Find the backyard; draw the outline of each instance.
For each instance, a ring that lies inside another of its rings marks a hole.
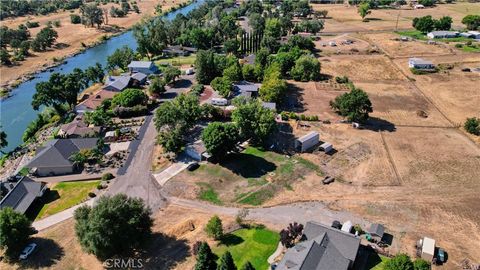
[[[278,233],[264,228],[253,228],[251,229],[241,229],[229,234],[227,234],[218,246],[213,246],[212,249],[215,254],[220,258],[227,250],[231,253],[237,268],[241,268],[248,260],[256,268],[254,269],[263,270],[268,269],[269,265],[267,261],[268,257],[275,251],[280,237]]]
[[[93,191],[100,183],[99,179],[94,181],[63,182],[56,184],[50,188],[50,191],[46,192],[41,202],[34,205],[32,213],[32,217],[38,220],[57,213],[74,206],[80,203],[88,197],[88,193]]]

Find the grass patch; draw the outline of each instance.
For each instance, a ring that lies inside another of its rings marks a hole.
[[[196,55],[194,54],[192,54],[188,56],[180,56],[171,58],[159,59],[155,61],[155,64],[160,65],[160,63],[168,63],[173,66],[192,65],[194,64],[196,59]]]
[[[267,261],[268,257],[275,251],[279,240],[279,233],[267,229],[259,228],[255,228],[251,229],[244,229],[238,230],[226,236],[225,240],[223,241],[217,246],[212,247],[214,253],[220,258],[226,251],[230,252],[238,269],[240,269],[248,260],[257,270],[264,270],[268,269],[269,265]]]
[[[396,31],[395,33],[399,34],[397,35],[405,36],[420,40],[426,40],[428,39],[426,35],[421,32],[417,30],[410,30],[406,31]]]
[[[101,181],[96,180],[94,181],[87,181],[65,182],[59,183],[52,187],[48,193],[46,193],[43,199],[46,202],[40,210],[35,219],[40,219],[57,213],[74,206],[80,203],[87,198],[89,192],[93,190],[99,185]]]
[[[263,188],[262,189],[249,193],[239,195],[240,199],[243,195],[244,197],[238,201],[239,203],[244,204],[256,206],[263,204],[266,201],[271,198],[275,195],[275,193],[274,189],[270,186],[271,187]]]
[[[220,205],[222,204],[222,201],[218,198],[218,194],[217,193],[210,184],[206,183],[198,183],[197,185],[201,187],[201,190],[198,196],[199,199],[206,201],[208,201],[215,204]]]
[[[480,45],[472,46],[465,45],[461,47],[462,51],[467,52],[480,52]]]

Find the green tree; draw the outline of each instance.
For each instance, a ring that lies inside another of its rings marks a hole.
[[[233,38],[232,39],[226,40],[223,45],[224,45],[224,47],[225,53],[230,54],[230,53],[236,55],[237,55],[240,47],[240,43],[237,39]]]
[[[72,24],[80,24],[81,22],[81,17],[79,15],[75,14],[71,14],[70,16],[70,20]]]
[[[7,135],[4,131],[0,129],[0,148],[4,148],[4,147],[8,146]],[[1,125],[0,127],[1,129]]]
[[[201,50],[197,52],[195,63],[196,71],[196,78],[199,83],[204,84],[210,84],[210,83],[216,76],[216,69],[214,53],[211,51],[207,51]]]
[[[265,35],[268,36],[278,39],[281,37],[282,33],[282,26],[279,19],[275,18],[270,18],[266,20],[265,25]]]
[[[59,109],[60,105],[67,103],[71,109],[76,105],[78,93],[82,90],[84,86],[83,82],[83,78],[79,78],[77,74],[72,73],[64,75],[57,73],[53,73],[50,77],[48,81],[37,83],[36,88],[36,92],[33,96],[32,101],[32,107],[37,111],[41,105],[52,106]]]
[[[205,231],[209,237],[211,237],[217,240],[221,239],[223,236],[223,231],[222,222],[220,218],[216,215],[209,220],[206,226]]]
[[[426,15],[428,16],[414,18],[412,24],[414,28],[423,33],[427,33],[430,32],[435,29],[435,20],[430,15]]]
[[[166,127],[159,131],[157,138],[157,142],[162,146],[164,151],[166,152],[177,153],[181,152],[182,148],[186,145],[183,139],[184,128],[180,125],[176,125],[178,126],[170,127]]]
[[[480,26],[480,15],[468,15],[464,17],[461,22],[466,25],[468,30],[477,30]]]
[[[203,242],[200,246],[197,257],[197,261],[195,266],[195,270],[216,270],[217,266],[215,258],[215,256],[207,243]]]
[[[43,28],[37,35],[35,39],[36,43],[37,41],[40,47],[40,50],[44,51],[47,48],[51,47],[54,43],[58,37],[58,33],[51,27],[50,26]]]
[[[167,29],[166,24],[163,20],[159,19],[152,19],[146,18],[140,23],[135,25],[133,28],[134,37],[136,38],[138,45],[137,51],[143,56],[147,56],[150,60],[152,56],[153,56],[162,54],[167,45],[168,37]]]
[[[320,73],[321,67],[320,63],[317,58],[310,56],[306,55],[300,57],[296,62],[294,67],[292,68],[291,73],[292,77],[297,81],[303,81],[305,82],[310,80],[315,81],[320,79]]]
[[[131,254],[136,249],[141,247],[151,234],[151,229],[153,222],[150,209],[146,207],[142,199],[136,198],[130,198],[123,194],[119,194],[112,197],[102,196],[93,207],[85,205],[77,209],[74,214],[75,224],[75,232],[80,244],[85,251],[89,253],[94,254],[97,258],[104,259],[117,255]]]
[[[218,264],[217,270],[236,270],[237,268],[234,263],[233,257],[229,251],[226,251],[222,256],[220,259],[219,266]]]
[[[141,90],[137,89],[127,89],[114,96],[112,100],[112,105],[117,105],[123,107],[132,107],[136,105],[142,105],[146,103],[148,99],[147,95]]]
[[[356,122],[364,122],[369,118],[369,113],[373,112],[372,105],[366,92],[359,88],[352,87],[351,91],[342,95],[338,96],[334,100],[330,102],[330,106],[335,110],[341,115],[348,118],[348,120]]]
[[[156,111],[155,114],[155,125],[157,130],[160,131],[164,126],[168,126],[173,127],[179,124],[183,126],[188,129],[192,127],[201,115],[202,111],[199,104],[199,100],[197,96],[191,95],[181,94],[171,101],[162,103]]]
[[[394,257],[386,262],[385,262],[384,266],[384,270],[414,270],[414,266],[410,258],[407,254],[399,254]]]
[[[107,57],[107,67],[109,70],[113,70],[117,68],[119,68],[123,70],[126,70],[131,61],[135,60],[135,53],[132,49],[125,45],[121,48],[116,49],[112,54]]]
[[[242,268],[242,270],[255,270],[254,266],[248,261],[247,261]]]
[[[88,124],[92,124],[95,126],[107,126],[111,124],[111,118],[104,110],[100,109],[96,109],[96,110],[90,112],[86,112],[85,114],[84,121]]]
[[[287,89],[287,86],[285,81],[281,79],[281,75],[280,68],[278,64],[272,64],[266,69],[265,73],[261,88],[260,87],[259,94],[263,101],[270,102],[281,102],[284,97],[285,93]]]
[[[419,2],[418,3],[426,7],[434,6],[436,1],[437,0],[419,0]]]
[[[363,18],[361,19],[365,21],[365,17],[369,14],[371,13],[370,8],[370,4],[367,2],[363,2],[365,3],[361,3],[358,7],[358,14]]]
[[[0,210],[0,248],[5,251],[5,255],[9,260],[13,260],[17,259],[19,254],[28,242],[30,235],[34,234],[35,232],[34,228],[31,225],[31,221],[24,215],[14,211],[11,207],[6,207],[1,209]]]
[[[12,64],[10,55],[6,49],[2,48],[0,50],[0,62],[5,65],[8,65]]]
[[[103,25],[104,20],[103,16],[103,12],[101,8],[95,3],[91,3],[93,4],[85,4],[80,7],[81,19],[81,21],[85,26],[94,27],[96,24],[99,29],[102,23]]]
[[[261,33],[264,31],[265,27],[265,21],[264,17],[257,13],[252,13],[248,16],[249,20],[249,24],[252,28],[254,33]]]
[[[478,118],[473,117],[471,118],[467,118],[466,122],[464,123],[464,127],[466,131],[472,134],[476,135],[480,135],[480,119]]]
[[[255,74],[255,67],[252,65],[248,64],[244,64],[242,67],[242,74],[243,78],[247,81],[253,82],[257,81],[257,78]]]
[[[150,94],[160,95],[161,94],[166,92],[165,86],[166,84],[164,80],[159,77],[156,77],[151,80],[151,85],[150,83],[149,90]]]
[[[438,30],[450,30],[451,28],[452,22],[453,22],[451,17],[448,16],[444,16],[437,20],[435,20],[435,29]]]
[[[175,82],[176,78],[180,76],[181,75],[181,71],[177,68],[172,66],[170,66],[166,68],[164,72],[164,78],[166,83],[169,84]]]
[[[85,71],[85,77],[90,81],[95,83],[96,82],[102,82],[105,75],[103,68],[101,64],[97,62],[94,66],[92,66],[88,67]]]
[[[231,94],[233,89],[232,82],[229,78],[225,77],[216,77],[215,79],[211,81],[211,85],[214,90],[220,93],[223,97],[228,98]]]
[[[213,122],[208,125],[202,132],[202,139],[204,143],[209,154],[216,158],[220,158],[224,157],[227,153],[234,150],[238,141],[238,131],[236,126],[231,123],[227,123]]]
[[[243,79],[242,72],[242,68],[239,63],[237,59],[235,57],[235,62],[223,71],[223,77],[228,79],[229,81],[233,82],[237,82]]]
[[[253,101],[239,106],[233,111],[232,115],[232,119],[237,125],[240,131],[240,136],[244,139],[250,139],[253,145],[258,145],[263,144],[270,135],[275,130],[276,124],[275,119],[275,115],[273,111],[262,106],[261,102],[257,101]]]
[[[431,268],[431,267],[430,263],[423,259],[417,259],[413,262],[414,270],[430,270]]]

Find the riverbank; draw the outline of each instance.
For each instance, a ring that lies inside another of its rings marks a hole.
[[[33,53],[23,61],[19,62],[12,66],[0,66],[0,88],[6,89],[10,89],[14,88],[23,82],[28,81],[38,73],[49,69],[63,63],[63,59],[82,53],[86,49],[96,46],[111,37],[122,33],[129,30],[134,24],[140,21],[143,17],[155,15],[155,7],[160,3],[164,12],[180,6],[182,4],[190,2],[189,0],[144,0],[137,3],[141,13],[130,12],[127,17],[119,18],[108,17],[108,25],[104,25],[100,29],[94,28],[87,28],[80,24],[72,24],[70,21],[71,12],[65,11],[56,13],[45,16],[28,16],[15,18],[2,21],[2,25],[12,28],[16,28],[20,24],[24,24],[28,21],[35,21],[40,23],[41,27],[29,29],[33,37],[50,21],[60,20],[61,26],[55,29],[58,33],[57,43],[55,47],[45,52]],[[108,12],[113,3],[100,6]],[[8,98],[8,94],[4,89],[3,96]],[[78,14],[78,10],[73,13]]]

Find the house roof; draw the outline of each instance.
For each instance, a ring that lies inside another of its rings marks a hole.
[[[311,139],[319,136],[319,134],[320,133],[316,132],[313,131],[297,139],[298,141],[303,143],[304,142],[305,142]]]
[[[322,233],[326,233],[331,241],[342,255],[343,256],[353,262],[355,260],[358,250],[360,242],[360,239],[356,237],[349,233],[344,232],[340,230],[329,227],[322,224],[310,221],[306,225],[304,230],[304,234],[307,240],[312,239],[322,234]]]
[[[74,139],[57,139],[49,141],[46,146],[41,148],[37,149],[37,153],[35,157],[26,165],[27,168],[44,167],[67,167],[73,164],[69,159],[72,154],[79,151],[83,149],[91,149],[95,148],[98,140],[97,138],[76,138]]]
[[[433,32],[428,33],[433,35],[436,36],[442,36],[453,35],[457,35],[460,33],[456,31],[431,31]]]
[[[72,122],[65,124],[60,127],[60,131],[64,133],[64,134],[68,136],[73,135],[83,136],[92,134],[100,132],[100,127],[90,127],[87,125],[85,123],[81,118],[77,118],[72,121]]]
[[[102,101],[111,98],[117,94],[117,92],[105,90],[103,89],[92,95],[90,95],[87,99],[80,103],[75,107],[79,108],[84,107],[89,109],[94,110],[99,106],[101,105]]]
[[[382,224],[374,223],[375,224],[371,224],[370,228],[368,229],[368,233],[372,234],[370,235],[375,235],[381,237],[383,236],[384,232],[384,226]]]
[[[151,61],[132,61],[128,66],[128,68],[145,68],[149,69],[153,64],[153,62]]]
[[[276,269],[283,270],[347,270],[351,263],[355,260],[358,249],[360,243],[359,239],[335,229],[313,222],[308,222],[304,231],[307,240],[299,243],[293,247],[287,250],[282,260]]]
[[[431,61],[425,60],[421,58],[410,58],[409,61],[416,65],[433,65],[433,63]]]
[[[130,82],[131,78],[129,75],[123,75],[119,76],[108,76],[106,81],[105,83],[106,85],[102,88],[106,89],[109,88],[113,88],[118,91],[122,91],[123,89],[127,88]]]
[[[137,73],[133,73],[130,77],[133,79],[134,79],[138,81],[142,81],[146,79],[147,77],[147,75],[146,74],[139,72],[135,72]]]
[[[42,190],[46,184],[40,182],[36,182],[28,177],[24,175],[18,182],[14,183],[6,182],[3,186],[9,190],[9,191],[5,197],[0,201],[0,209],[6,207],[11,207],[16,211],[21,213],[25,213],[37,196],[41,195]]]
[[[234,84],[234,86],[238,91],[243,92],[257,92],[259,88],[259,86],[253,83],[245,81],[241,81],[239,82]]]

